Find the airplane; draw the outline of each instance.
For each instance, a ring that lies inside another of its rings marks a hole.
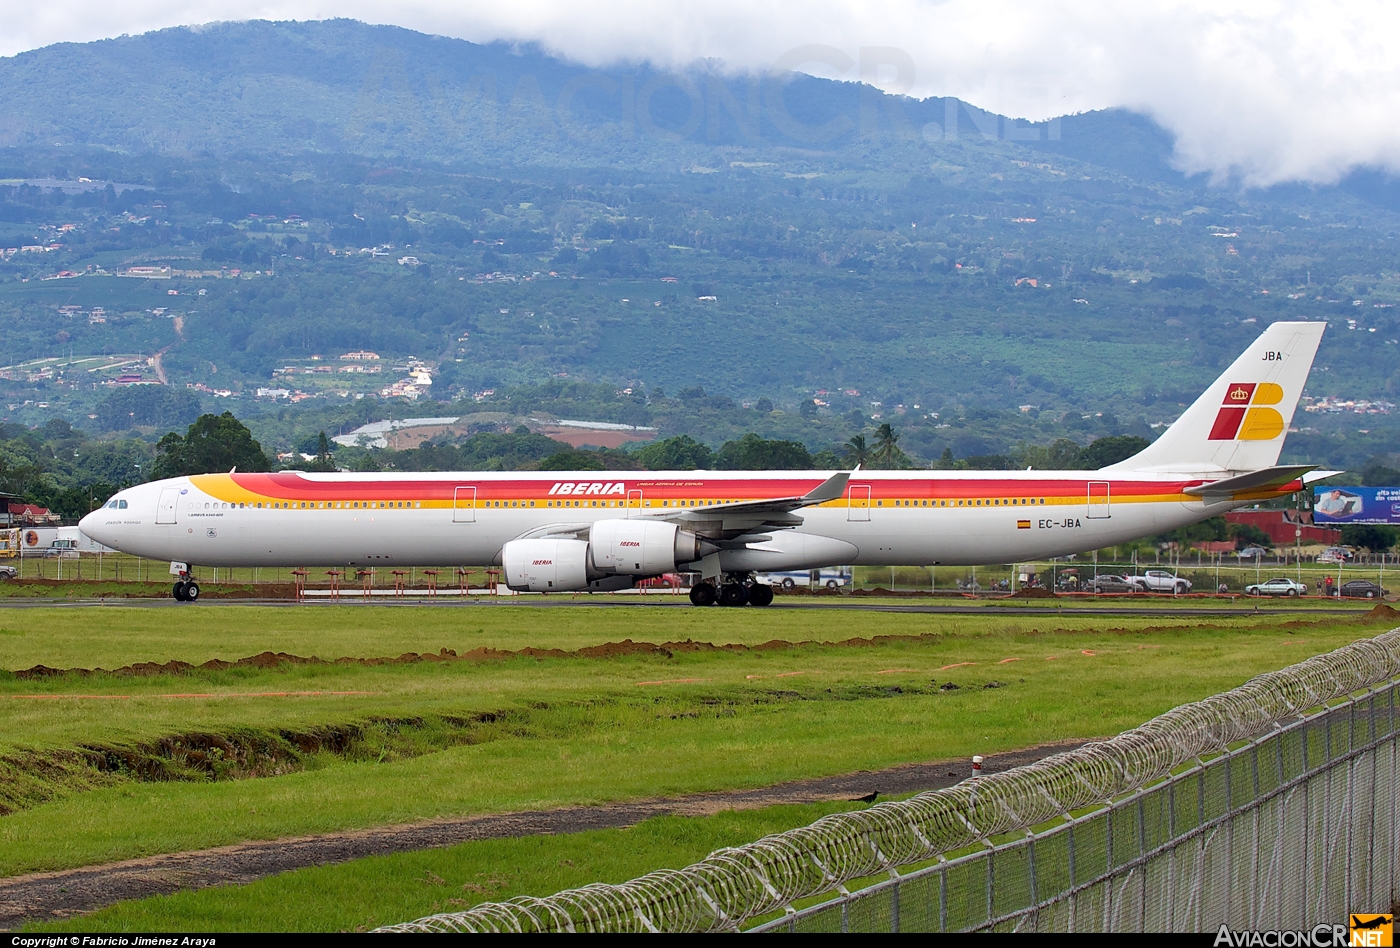
[[[171,562],[177,600],[199,599],[190,565],[287,567],[313,564],[362,569],[488,563],[502,568],[506,585],[519,592],[609,591],[630,588],[643,579],[682,569],[701,574],[689,595],[694,605],[763,606],[772,602],[772,589],[754,580],[755,573],[849,565],[979,565],[1031,561],[1111,546],[1197,522],[1243,505],[1285,497],[1326,475],[1311,465],[1277,465],[1281,449],[1325,327],[1321,322],[1274,322],[1158,439],[1135,456],[1095,471],[778,471],[347,473],[218,473],[171,478],[123,489],[81,521],[82,533],[119,551]]]

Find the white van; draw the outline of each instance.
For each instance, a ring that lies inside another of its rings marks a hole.
[[[779,571],[757,574],[755,578],[759,582],[780,587],[785,590],[791,590],[799,586],[804,586],[812,589],[825,588],[835,590],[853,583],[853,568],[849,566],[823,568],[819,570],[809,570]]]

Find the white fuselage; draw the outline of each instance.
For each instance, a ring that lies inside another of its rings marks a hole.
[[[723,535],[726,505],[804,494],[832,472],[695,472],[572,472],[376,474],[250,474],[200,475],[144,484],[124,490],[81,522],[84,533],[109,546],[140,556],[210,566],[418,566],[499,563],[506,542],[553,528],[583,527],[603,519],[686,518],[685,528],[709,536]],[[807,568],[831,565],[989,564],[1026,561],[1102,548],[1187,525],[1257,498],[1238,497],[1210,504],[1181,492],[1205,479],[1178,474],[920,471],[856,473],[842,498],[795,512],[801,523],[786,529],[770,529],[718,554],[724,571]]]

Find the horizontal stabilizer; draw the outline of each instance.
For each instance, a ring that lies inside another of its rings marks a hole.
[[[1314,469],[1314,465],[1291,465],[1271,467],[1183,489],[1184,493],[1210,498],[1238,493],[1279,488],[1298,480]]]

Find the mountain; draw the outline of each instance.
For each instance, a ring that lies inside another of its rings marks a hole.
[[[87,145],[179,156],[306,151],[453,162],[567,165],[609,163],[643,166],[686,160],[719,146],[843,149],[881,142],[967,137],[1037,141],[1044,150],[1107,165],[1142,177],[1171,179],[1169,137],[1142,117],[1115,110],[1035,125],[1013,121],[954,100],[897,98],[857,84],[795,75],[732,79],[704,69],[671,75],[640,66],[591,70],[550,57],[535,48],[469,42],[347,20],[305,22],[243,22],[174,29],[83,44],[61,44],[0,60],[0,87],[7,101],[0,128],[2,146]]]

